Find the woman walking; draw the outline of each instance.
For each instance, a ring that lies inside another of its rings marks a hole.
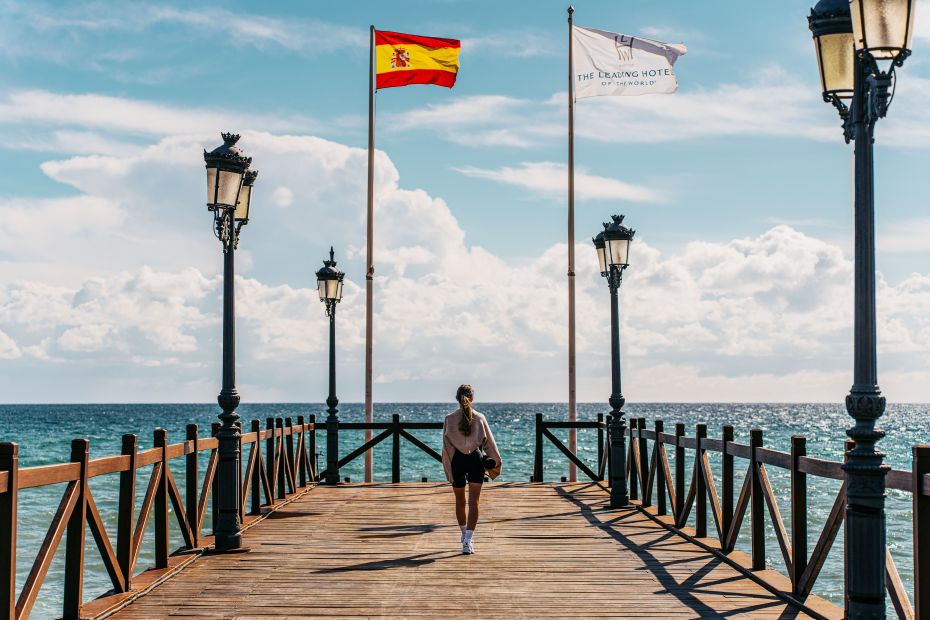
[[[479,515],[479,500],[485,473],[493,480],[500,474],[502,461],[486,417],[472,408],[474,390],[469,384],[462,384],[457,390],[456,399],[460,407],[444,419],[442,459],[446,477],[452,484],[455,497],[456,517],[461,530],[461,540],[464,555],[475,553],[473,537]],[[467,482],[468,488],[467,514],[465,488]]]

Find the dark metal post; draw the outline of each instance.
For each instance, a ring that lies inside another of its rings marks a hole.
[[[763,446],[763,434],[761,429],[751,429],[750,434],[750,461],[751,465],[749,474],[751,478],[750,485],[751,490],[750,499],[750,522],[752,570],[764,570],[766,563],[766,555],[764,531],[764,501],[759,468],[761,464],[758,460],[757,450]]]
[[[241,433],[237,424],[239,417],[236,410],[240,402],[240,397],[235,384],[235,301],[234,260],[237,235],[233,209],[226,209],[223,217],[227,218],[229,235],[224,247],[223,365],[222,388],[218,398],[218,403],[223,412],[218,416],[222,424],[216,435],[218,440],[218,465],[216,473],[218,488],[218,522],[214,525],[216,551],[228,551],[241,549],[240,494],[239,465]]]
[[[543,482],[544,474],[543,447],[543,415],[538,412],[535,416],[535,445],[533,482]]]
[[[675,520],[678,527],[684,527],[683,519],[685,499],[685,449],[680,445],[685,434],[685,427],[683,423],[676,423],[675,430],[676,441],[675,446],[675,494],[676,498],[675,515]]]
[[[0,472],[7,472],[7,490],[0,494],[0,618],[13,620],[16,616],[16,557],[17,523],[18,477],[19,468],[18,459],[18,443],[0,443]]]
[[[930,446],[913,446],[912,451],[913,457],[912,472],[913,496],[912,501],[914,572],[914,604],[915,618],[923,618],[930,614],[930,496],[924,493],[923,485],[926,475],[930,473]]]
[[[694,462],[694,478],[696,487],[695,496],[695,537],[702,538],[707,537],[707,484],[714,481],[707,481],[704,475],[704,450],[702,440],[707,437],[707,427],[705,423],[699,423],[696,427],[696,433],[695,438],[696,444]]]
[[[846,409],[856,424],[846,432],[855,443],[844,465],[847,484],[847,503],[846,507],[848,607],[850,618],[885,617],[885,549],[886,543],[885,476],[889,468],[883,461],[884,454],[875,447],[884,434],[875,424],[885,409],[885,400],[878,386],[877,372],[875,273],[873,134],[882,95],[887,99],[887,86],[883,94],[879,81],[875,79],[876,63],[863,51],[857,51],[854,65],[854,90],[849,119],[855,144],[855,262],[854,381],[846,400]]]
[[[327,304],[327,313],[330,319],[329,350],[329,394],[327,400],[327,417],[326,421],[327,435],[327,468],[325,480],[327,484],[338,484],[339,480],[338,452],[339,448],[338,433],[338,400],[336,394],[336,367],[335,334],[336,304]]]
[[[733,521],[734,499],[734,458],[730,451],[730,445],[734,440],[734,427],[730,425],[724,425],[722,431],[723,448],[722,453],[722,505],[721,505],[723,538],[721,545],[725,552],[731,551],[726,546],[726,539]]]
[[[792,560],[790,575],[792,586],[792,594],[801,595],[800,582],[808,563],[808,529],[807,474],[801,471],[800,459],[806,455],[806,438],[796,435],[791,437],[791,530]]]
[[[400,483],[400,427],[399,414],[392,414],[392,483]]]
[[[611,340],[612,390],[609,400],[612,418],[611,425],[611,491],[610,508],[625,507],[629,502],[629,498],[625,474],[626,466],[625,441],[626,426],[622,409],[625,403],[621,388],[619,317],[619,308],[618,291],[621,281],[621,271],[617,266],[611,266],[608,281],[611,298]]]

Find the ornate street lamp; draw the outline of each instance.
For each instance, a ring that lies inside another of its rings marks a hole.
[[[614,215],[611,222],[603,224],[604,230],[592,239],[598,256],[601,273],[607,280],[611,298],[611,344],[612,392],[609,399],[611,408],[610,445],[611,469],[610,474],[611,486],[610,507],[615,508],[626,506],[629,501],[627,484],[625,474],[626,467],[625,440],[626,426],[622,409],[625,403],[621,386],[618,290],[622,281],[622,273],[629,263],[629,247],[636,232],[623,224],[624,215]]]
[[[875,443],[885,435],[875,424],[886,408],[877,380],[875,277],[873,142],[875,122],[886,115],[893,94],[896,68],[901,66],[908,55],[913,25],[915,0],[820,0],[810,13],[809,22],[817,51],[823,98],[837,108],[842,119],[846,143],[854,140],[855,160],[855,251],[854,379],[845,406],[856,424],[846,432],[855,445],[846,455],[847,519],[846,606],[848,616],[854,618],[885,617],[885,475],[889,469]]]
[[[325,482],[330,485],[339,483],[338,428],[338,400],[336,396],[335,320],[337,304],[341,301],[343,288],[344,272],[336,268],[337,263],[334,259],[334,251],[331,246],[329,260],[323,260],[324,267],[317,271],[316,275],[320,301],[325,304],[325,311],[330,323],[329,338],[329,394],[326,402],[328,415],[326,420],[327,436],[327,469],[325,475]]]
[[[236,145],[239,134],[222,133],[224,144],[210,152],[204,151],[207,175],[207,208],[214,213],[214,231],[222,246],[224,255],[223,356],[222,387],[217,401],[223,412],[219,415],[222,424],[217,433],[218,453],[217,483],[218,487],[218,518],[214,527],[216,552],[241,550],[240,487],[238,468],[241,435],[236,410],[241,400],[235,384],[235,362],[234,255],[241,229],[248,221],[252,187],[258,172],[247,171],[252,161]]]

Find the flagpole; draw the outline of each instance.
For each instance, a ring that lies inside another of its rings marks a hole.
[[[568,233],[568,377],[569,381],[568,398],[568,422],[575,422],[577,418],[576,405],[576,362],[575,317],[574,226],[574,107],[573,84],[573,5],[567,8],[568,18],[568,32],[569,36],[568,51]],[[569,428],[569,449],[572,454],[576,454],[576,428]],[[576,465],[570,461],[569,466],[569,481],[576,482]]]
[[[373,423],[372,392],[373,354],[373,286],[374,266],[373,249],[374,219],[373,214],[374,192],[374,150],[375,146],[374,125],[375,63],[374,59],[375,37],[375,28],[372,24],[370,28],[369,81],[368,156],[367,201],[367,260],[366,283],[366,340],[365,363],[365,423]],[[372,482],[372,458],[371,449],[365,452],[364,469],[364,482]],[[369,427],[365,432],[365,442],[371,441],[372,432]]]

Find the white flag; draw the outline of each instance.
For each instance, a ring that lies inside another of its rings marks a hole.
[[[625,96],[649,94],[665,94],[677,92],[678,83],[672,67],[677,59],[687,51],[683,44],[672,44],[599,30],[575,26],[572,33],[574,50],[574,89],[576,99],[597,96]]]

